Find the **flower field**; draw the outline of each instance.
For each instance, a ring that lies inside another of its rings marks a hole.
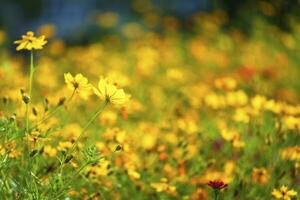
[[[151,30],[138,23],[125,24],[118,34],[107,34],[90,43],[71,45],[62,38],[55,36],[56,28],[52,25],[43,25],[37,30],[29,31],[12,42],[8,42],[9,35],[3,30],[0,34],[0,199],[33,199],[44,200],[63,199],[108,200],[128,199],[139,200],[175,200],[266,200],[275,199],[296,200],[300,190],[300,23],[293,22],[291,32],[286,32],[261,20],[256,20],[251,34],[247,35],[238,29],[224,30],[225,14],[219,11],[208,14],[194,15],[191,32],[185,33],[180,30],[180,23],[173,17],[165,17],[161,32]],[[110,13],[99,19],[99,26],[106,28],[114,25],[114,14]]]

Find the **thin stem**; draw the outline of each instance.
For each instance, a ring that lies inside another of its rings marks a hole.
[[[68,153],[73,153],[80,140],[81,139],[88,128],[94,121],[105,108],[109,102],[106,100],[99,108],[90,119],[84,127],[81,133],[74,143],[72,147],[70,152]],[[66,157],[67,159],[67,156]]]
[[[75,151],[78,144],[80,140],[81,139],[88,128],[94,121],[104,109],[109,102],[107,101],[105,101],[94,114],[87,123],[84,127],[82,131],[81,132],[81,133],[72,146],[67,152],[65,156],[64,155],[63,163],[60,167],[60,171],[62,172],[63,167],[66,161],[73,152]]]
[[[214,200],[219,200],[219,190],[215,189],[214,192]]]
[[[33,79],[34,69],[33,54],[33,50],[31,50],[30,57],[30,75],[29,90],[29,95],[30,99],[32,95],[32,85]]]
[[[64,159],[62,159],[60,167],[57,169],[62,175],[63,171],[63,166],[68,158],[70,154],[71,154],[75,151],[76,147],[81,139],[88,128],[105,108],[109,102],[109,101],[106,100],[99,108],[90,119],[84,127],[81,133],[73,145],[70,150],[69,149],[64,157]],[[42,193],[46,193],[50,190],[49,189],[44,192]]]
[[[77,175],[79,175],[85,167],[89,165],[89,163],[87,162],[84,164],[76,171],[65,185],[68,186],[74,179],[75,177],[76,179]],[[56,197],[57,200],[62,194],[63,196],[64,192],[63,190],[65,189],[62,189],[62,191],[58,193],[58,195]]]
[[[30,66],[29,83],[29,97],[30,101],[26,104],[26,134],[29,134],[29,104],[31,103],[32,97],[32,87],[34,71],[34,67],[33,54],[33,50],[31,50],[30,55]]]
[[[30,55],[30,66],[29,83],[29,102],[26,103],[26,133],[27,147],[26,147],[28,159],[28,171],[30,178],[30,191],[32,191],[32,179],[31,168],[32,168],[31,164],[30,151],[29,134],[29,107],[32,100],[32,87],[33,83],[34,67],[34,59],[33,50],[31,50]]]

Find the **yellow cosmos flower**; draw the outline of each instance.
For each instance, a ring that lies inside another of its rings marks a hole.
[[[272,193],[273,197],[275,197],[277,199],[289,200],[293,199],[290,197],[297,196],[297,192],[293,190],[289,190],[286,186],[283,186],[279,189],[274,189]]]
[[[119,89],[114,85],[109,83],[107,79],[100,78],[100,80],[98,84],[98,88],[93,88],[96,95],[100,97],[101,100],[105,100],[114,105],[122,105],[127,102],[128,98],[129,99],[128,95],[126,95],[123,89]]]
[[[48,42],[45,40],[45,36],[43,35],[39,37],[35,37],[33,32],[29,31],[26,35],[23,35],[21,40],[18,40],[13,43],[17,44],[19,44],[18,45],[16,49],[18,51],[23,50],[21,49],[31,50],[35,49],[36,50],[44,48],[42,47]]]
[[[88,97],[91,93],[92,85],[88,83],[88,79],[86,78],[81,74],[80,73],[78,74],[74,77],[69,73],[65,73],[64,75],[65,81],[69,89],[76,92],[81,98],[85,99],[89,98]]]

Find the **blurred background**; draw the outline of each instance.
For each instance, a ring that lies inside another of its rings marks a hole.
[[[205,13],[217,12],[217,20],[222,21],[221,28],[225,31],[233,28],[237,28],[247,35],[251,34],[253,23],[259,19],[276,26],[285,31],[290,31],[290,24],[299,19],[300,13],[300,0],[277,0],[273,1],[261,0],[246,0],[242,1],[232,0],[220,1],[222,0],[162,0],[113,0],[109,1],[99,0],[1,0],[0,13],[0,25],[1,29],[8,33],[8,41],[12,41],[29,30],[35,31],[45,24],[55,26],[56,36],[62,37],[69,43],[89,43],[103,35],[115,33],[120,34],[128,32],[138,32],[142,30],[150,30],[159,32],[166,27],[172,27],[188,33],[194,31],[194,18],[201,13]]]

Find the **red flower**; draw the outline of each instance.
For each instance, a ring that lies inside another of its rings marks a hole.
[[[228,185],[229,184],[225,184],[223,181],[219,180],[221,181],[217,180],[212,180],[214,181],[209,181],[207,184],[214,189],[220,190],[227,187]]]

